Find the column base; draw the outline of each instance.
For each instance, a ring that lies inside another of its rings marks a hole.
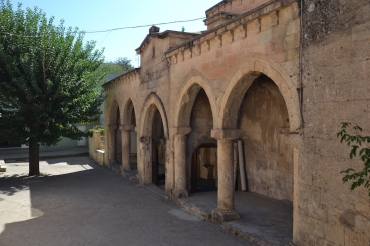
[[[235,220],[240,218],[240,216],[236,210],[235,209],[229,210],[222,210],[216,209],[211,212],[212,220],[215,222],[220,224],[225,221]]]
[[[188,197],[188,193],[187,190],[183,189],[173,189],[171,193],[172,197],[177,199],[182,198]]]
[[[131,167],[127,166],[121,166],[121,172],[130,171],[131,171]]]
[[[107,162],[109,163],[105,163],[105,166],[109,168],[114,164],[113,162],[109,161]]]

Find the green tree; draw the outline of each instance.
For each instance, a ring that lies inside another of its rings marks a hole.
[[[134,69],[134,68],[131,63],[131,60],[129,58],[125,57],[119,57],[119,59],[118,57],[114,63],[115,64],[116,64],[122,67],[122,68],[124,72],[125,73]]]
[[[70,27],[66,29],[63,25],[63,21],[57,26],[53,25],[53,18],[47,19],[45,13],[38,8],[22,10],[20,3],[15,11],[9,0],[1,0],[0,5],[0,115],[0,139],[29,145],[29,175],[39,175],[39,145],[48,146],[55,145],[63,136],[73,139],[79,139],[87,134],[77,129],[76,124],[80,123],[84,124],[94,121],[93,116],[100,114],[99,107],[104,99],[103,91],[97,86],[104,76],[103,72],[96,70],[102,62],[102,51],[95,50],[95,42],[83,42],[84,34]]]
[[[100,65],[99,70],[101,70],[107,73],[110,73],[123,74],[130,71],[134,69],[129,58],[125,57],[119,57],[121,58],[117,58],[114,62],[110,61],[111,62],[106,62]]]
[[[121,74],[125,73],[125,72],[120,65],[119,65],[112,63],[104,63],[100,65],[99,69],[104,71],[108,73],[116,73]]]
[[[358,156],[364,165],[362,170],[357,171],[352,168],[342,171],[345,175],[342,179],[343,183],[348,183],[346,182],[353,181],[349,189],[353,190],[358,187],[363,186],[368,190],[370,197],[370,145],[369,147],[370,140],[370,136],[366,136],[360,135],[363,129],[357,125],[352,126],[352,124],[347,122],[341,122],[341,131],[337,132],[337,137],[341,139],[341,143],[344,142],[352,148],[349,155],[351,159]],[[347,133],[347,129],[350,127],[354,133],[354,134]]]

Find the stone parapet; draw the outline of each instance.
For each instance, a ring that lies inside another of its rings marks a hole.
[[[176,64],[184,60],[185,57],[192,58],[194,52],[201,54],[202,52],[202,47],[209,51],[210,47],[209,42],[213,39],[219,39],[219,46],[226,42],[234,42],[234,31],[238,29],[244,32],[244,37],[248,35],[247,32],[255,32],[260,30],[260,25],[259,18],[266,15],[270,14],[271,20],[270,26],[276,26],[279,22],[278,10],[287,6],[292,5],[293,9],[297,9],[297,5],[295,0],[274,0],[266,3],[231,20],[209,30],[205,33],[201,34],[186,42],[165,52],[166,58],[170,64]],[[252,30],[246,30],[246,25],[251,22],[254,22],[256,27]],[[296,15],[296,11],[292,13]],[[295,20],[295,16],[291,17]],[[239,38],[243,38],[243,34],[242,36]]]
[[[116,78],[103,84],[103,88],[106,90],[108,90],[116,88],[122,85],[127,84],[134,81],[139,81],[140,79],[140,68],[136,68],[132,70],[124,74],[123,74]]]
[[[223,0],[217,4],[207,10],[206,11],[206,17],[207,17],[204,21],[208,29],[211,29],[219,25],[237,17],[241,14],[252,10],[259,6],[264,4],[270,0],[252,0],[254,1],[248,0]]]

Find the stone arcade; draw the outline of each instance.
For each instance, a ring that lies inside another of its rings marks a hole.
[[[217,190],[217,206],[212,213],[212,219],[218,222],[237,219],[239,215],[234,206],[235,181],[234,176],[235,141],[242,140],[248,184],[248,190],[268,197],[293,203],[293,243],[297,245],[370,245],[370,200],[365,190],[349,191],[347,185],[342,185],[340,171],[352,165],[360,167],[361,163],[348,160],[348,148],[339,144],[335,134],[341,121],[353,121],[370,130],[370,125],[363,115],[368,115],[370,62],[370,1],[337,1],[255,0],[224,0],[207,10],[205,22],[208,30],[199,34],[171,31],[160,32],[159,28],[153,26],[137,51],[141,58],[141,67],[112,80],[104,85],[107,96],[105,103],[106,134],[104,164],[108,166],[120,165],[121,173],[135,172],[141,185],[155,184],[164,186],[166,197],[173,200],[189,196],[200,187]],[[137,136],[137,157],[130,156],[132,136]]]

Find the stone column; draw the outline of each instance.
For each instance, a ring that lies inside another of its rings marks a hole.
[[[122,162],[121,171],[129,171],[131,170],[130,163],[130,130],[134,128],[133,127],[132,125],[122,125],[119,127],[121,131],[122,145]]]
[[[240,134],[240,130],[211,130],[212,137],[217,138],[217,165],[218,179],[217,202],[217,208],[212,211],[212,218],[215,222],[220,223],[231,220],[239,219],[240,217],[234,207],[234,192],[235,188],[234,177],[234,141],[232,140],[239,138]]]
[[[140,160],[139,158],[137,165],[138,171],[138,175],[139,183],[142,185],[152,184],[152,161],[151,157],[152,147],[152,140],[150,136],[143,136],[139,138],[140,146]]]
[[[116,141],[115,136],[115,132],[117,128],[117,125],[109,125],[109,133],[108,131],[109,136],[108,151],[108,155],[109,165],[114,163],[116,162],[115,153],[115,143]]]
[[[188,193],[186,187],[187,176],[186,159],[186,135],[191,132],[191,127],[176,127],[174,130],[174,169],[175,187],[172,191],[172,196],[175,198],[179,198],[188,197]]]

